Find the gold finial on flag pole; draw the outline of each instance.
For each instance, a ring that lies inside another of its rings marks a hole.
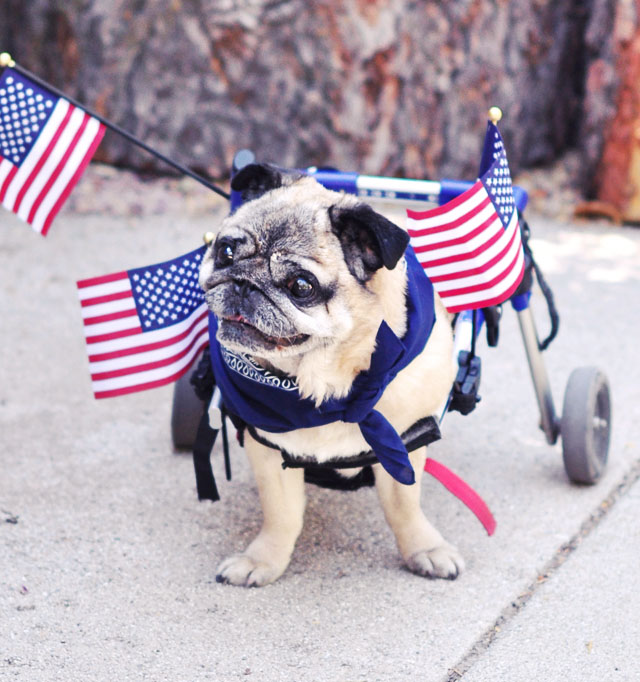
[[[203,236],[203,240],[205,244],[205,245],[209,246],[215,239],[215,233],[208,231]]]
[[[15,62],[11,56],[8,52],[2,52],[0,55],[0,67],[11,67],[15,66]]]
[[[501,120],[503,114],[500,108],[496,106],[492,106],[488,112],[488,117],[491,122],[495,125]]]

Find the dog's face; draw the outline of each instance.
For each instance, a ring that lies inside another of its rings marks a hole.
[[[344,342],[363,318],[376,317],[376,298],[370,283],[381,268],[393,269],[404,252],[409,239],[405,232],[353,197],[328,191],[311,178],[298,174],[288,174],[270,166],[254,164],[243,169],[233,178],[232,189],[242,192],[245,203],[222,222],[215,241],[207,251],[200,270],[200,281],[209,307],[219,321],[218,341],[230,349],[265,359],[277,367],[280,360]],[[376,329],[381,320],[381,316],[373,325]]]

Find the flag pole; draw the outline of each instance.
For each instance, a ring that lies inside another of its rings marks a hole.
[[[44,81],[26,69],[16,64],[9,53],[3,52],[0,56],[0,68],[9,67],[53,93],[57,96],[65,99],[75,106],[85,111],[91,116],[95,118],[108,128],[120,135],[180,172],[190,177],[226,199],[230,198],[229,194],[197,173],[157,151],[127,131],[88,108]]]

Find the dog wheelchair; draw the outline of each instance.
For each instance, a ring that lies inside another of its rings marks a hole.
[[[518,213],[525,258],[525,274],[518,288],[508,301],[517,315],[540,415],[539,426],[551,446],[561,438],[564,467],[570,480],[579,484],[595,484],[601,477],[607,464],[611,426],[611,400],[608,379],[601,370],[590,365],[572,370],[565,389],[561,416],[557,415],[542,353],[557,334],[559,320],[551,291],[533,257],[529,244],[529,229],[523,215],[528,199],[525,189],[514,186],[513,191]],[[305,171],[328,189],[355,194],[366,200],[400,204],[442,205],[466,191],[472,182],[447,180],[436,181],[369,176],[326,169],[310,168]],[[447,404],[443,407],[440,422],[448,410],[468,414],[477,405],[481,374],[481,361],[476,352],[476,342],[484,327],[489,347],[497,346],[502,305],[456,313],[454,320],[454,349],[458,364],[458,370]],[[206,403],[197,394],[194,383],[196,371],[193,377],[189,371],[174,384],[171,424],[172,441],[176,450],[190,450],[194,445]],[[546,300],[551,321],[550,335],[540,343],[531,307],[531,292],[536,281]],[[227,479],[230,475],[226,425],[219,392],[215,392],[208,410],[212,428],[222,431]],[[255,161],[254,153],[241,149],[234,158],[232,173]],[[241,203],[239,193],[231,191],[231,211]]]

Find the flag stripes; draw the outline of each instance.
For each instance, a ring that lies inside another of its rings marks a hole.
[[[449,312],[458,312],[465,309],[483,307],[499,303],[510,297],[519,284],[524,268],[524,258],[521,245],[517,215],[514,211],[506,231],[497,215],[483,221],[483,203],[477,203],[474,209],[465,215],[465,223],[452,229],[457,231],[456,239],[437,241],[430,237],[436,232],[429,232],[430,228],[422,229],[420,213],[414,211],[408,221],[409,234],[417,257]],[[480,191],[475,188],[474,193],[480,194],[484,191],[480,182]],[[455,220],[447,224],[456,224]]]
[[[502,142],[496,127],[489,124],[484,147],[492,152],[486,155],[492,162],[471,187],[453,200],[439,207],[425,211],[407,210],[407,225],[413,249],[447,309],[452,312],[498,304],[509,298],[515,292],[524,272],[524,259],[517,213],[513,196],[507,161]]]
[[[173,382],[188,370],[197,356],[208,343],[208,315],[203,295],[197,288],[197,265],[201,259],[202,248],[168,263],[151,266],[146,269],[119,272],[104,276],[82,280],[77,283],[85,334],[93,390],[96,398],[107,398],[157,387]],[[148,322],[153,314],[162,315],[168,319],[170,310],[174,310],[182,302],[184,310],[174,322],[167,322],[156,328]],[[173,294],[175,283],[180,283],[184,289],[182,295]],[[159,301],[148,306],[149,292]],[[163,293],[171,290],[171,301],[177,301],[175,307]],[[185,270],[185,282],[179,272],[180,267]],[[158,278],[158,273],[163,273],[166,277]]]
[[[10,69],[6,69],[2,76],[0,107],[0,132],[4,156],[0,155],[0,202],[43,235],[47,233],[53,220],[74,187],[98,146],[105,132],[105,126],[84,111],[65,100],[45,91]],[[36,97],[43,110],[39,115],[36,110]],[[38,115],[44,120],[41,128],[37,125]],[[33,108],[37,115],[28,115]],[[44,105],[50,106],[50,112]]]

